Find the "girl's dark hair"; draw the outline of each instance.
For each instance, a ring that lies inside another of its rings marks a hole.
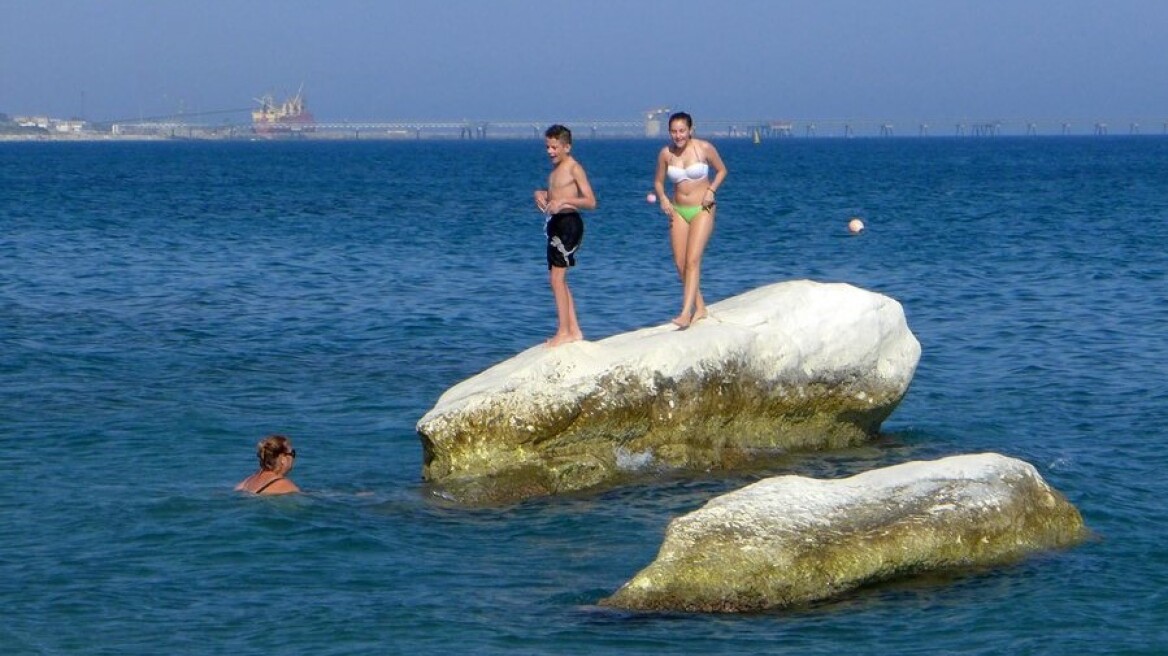
[[[674,112],[669,118],[667,125],[671,125],[676,120],[684,120],[688,128],[693,128],[693,119],[687,112]]]

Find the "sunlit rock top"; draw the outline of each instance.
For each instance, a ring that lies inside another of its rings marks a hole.
[[[710,317],[683,331],[669,324],[629,332],[593,342],[578,342],[554,348],[539,345],[450,388],[417,424],[425,452],[425,478],[451,498],[476,504],[584,489],[625,477],[629,461],[648,469],[731,469],[794,449],[836,448],[856,444],[873,436],[907,390],[920,355],[920,345],[907,327],[902,307],[891,298],[848,285],[795,281],[769,285],[709,306]]]

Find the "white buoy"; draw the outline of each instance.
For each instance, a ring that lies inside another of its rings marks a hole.
[[[646,201],[651,204],[653,204],[657,202],[657,197],[655,193],[650,192],[646,197]]]
[[[864,230],[865,226],[862,220],[858,218],[852,218],[849,222],[847,227],[850,233],[854,234],[858,234]]]

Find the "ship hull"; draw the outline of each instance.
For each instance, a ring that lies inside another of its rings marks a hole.
[[[291,118],[287,118],[274,121],[261,120],[257,121],[253,121],[253,132],[260,134],[274,134],[300,132],[311,132],[315,131],[315,119],[310,115]]]

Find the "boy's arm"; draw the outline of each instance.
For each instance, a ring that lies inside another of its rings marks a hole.
[[[577,163],[572,170],[572,176],[578,190],[578,194],[577,198],[567,201],[573,206],[578,209],[593,210],[597,207],[597,201],[586,174],[582,166]]]

